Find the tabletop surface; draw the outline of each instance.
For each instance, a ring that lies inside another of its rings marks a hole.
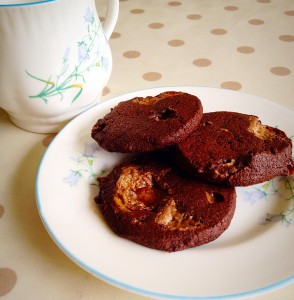
[[[155,0],[121,0],[118,22],[109,41],[113,57],[113,69],[111,77],[104,90],[101,102],[118,95],[133,91],[155,87],[187,85],[215,87],[234,90],[262,97],[279,104],[294,111],[294,0],[288,0]],[[39,163],[54,135],[50,134],[34,134],[18,128],[11,123],[6,113],[0,108],[0,165],[1,169],[0,190],[0,297],[8,299],[147,299],[146,297],[137,295],[110,285],[94,277],[71,261],[57,246],[51,239],[43,225],[37,209],[35,195],[35,184]],[[258,300],[294,300],[294,283],[262,295],[251,298]],[[102,21],[106,8],[106,1],[96,0],[99,14]]]

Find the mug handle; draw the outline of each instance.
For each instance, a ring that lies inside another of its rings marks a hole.
[[[103,25],[105,35],[108,41],[114,29],[117,22],[119,11],[119,0],[107,0],[107,10],[105,19]]]

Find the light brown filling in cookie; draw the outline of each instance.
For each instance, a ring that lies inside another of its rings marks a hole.
[[[153,187],[153,183],[152,174],[149,172],[145,172],[141,171],[134,167],[130,166],[122,169],[122,172],[116,184],[116,191],[114,197],[115,203],[119,206],[122,211],[127,211],[143,209],[150,207],[153,205],[156,199],[156,192]]]
[[[161,212],[156,216],[155,222],[161,225],[166,226],[170,229],[172,230],[176,229],[183,230],[188,229],[192,227],[194,228],[203,226],[203,222],[200,221],[202,220],[195,220],[194,221],[193,216],[178,212],[177,208],[176,207],[175,202],[172,198]]]
[[[207,201],[211,204],[218,202],[220,202],[224,201],[224,197],[221,194],[213,192],[211,193],[206,192],[206,195]]]
[[[142,97],[138,97],[133,99],[133,102],[136,103],[143,105],[150,105],[154,104],[159,101],[163,99],[165,99],[170,96],[174,96],[176,95],[183,94],[183,92],[165,92],[153,97],[152,96],[148,96],[144,98]]]
[[[152,209],[155,205],[156,201],[159,201],[158,198],[162,201],[168,200],[165,206],[157,215],[154,222],[167,227],[172,230],[177,229],[184,230],[195,226],[199,227],[203,226],[203,222],[200,220],[195,220],[192,216],[182,213],[177,210],[175,202],[172,198],[168,201],[169,196],[167,194],[165,199],[160,197],[164,197],[164,193],[159,191],[154,187],[152,175],[151,173],[142,171],[135,167],[132,166],[123,168],[120,176],[116,184],[116,189],[114,197],[115,204],[121,211],[130,212],[135,210]]]
[[[248,130],[252,133],[257,137],[263,140],[269,139],[273,137],[274,135],[274,133],[267,128],[267,126],[261,124],[261,123],[257,117],[253,116],[251,117],[250,118],[250,126]]]

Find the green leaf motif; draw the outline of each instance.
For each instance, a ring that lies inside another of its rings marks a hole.
[[[46,104],[48,104],[52,98],[58,96],[60,101],[63,101],[65,92],[74,89],[78,91],[72,96],[71,103],[72,104],[80,97],[84,89],[84,85],[86,82],[85,75],[90,72],[93,68],[102,66],[101,62],[102,56],[94,46],[98,38],[98,32],[101,31],[101,25],[94,17],[94,13],[88,7],[84,17],[87,28],[86,34],[82,38],[81,40],[76,43],[77,47],[76,51],[78,55],[75,55],[78,59],[77,63],[70,68],[69,56],[70,56],[71,49],[68,47],[65,51],[64,57],[62,59],[62,64],[60,72],[56,76],[51,75],[46,79],[37,76],[26,70],[26,74],[32,79],[44,84],[41,90],[34,95],[29,96],[30,99],[40,99]]]

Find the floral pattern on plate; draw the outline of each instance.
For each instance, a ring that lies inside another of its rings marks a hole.
[[[267,201],[269,205],[273,202],[280,203],[278,212],[268,211],[260,218],[260,225],[264,225],[279,222],[287,226],[293,223],[294,219],[294,177],[288,176],[290,177],[277,177],[269,181],[259,184],[247,187],[241,191],[242,199],[252,204],[252,206],[259,201]],[[105,163],[99,173],[95,171],[94,163],[98,153],[103,150],[96,142],[86,141],[84,145],[84,150],[77,155],[69,157],[75,165],[63,179],[63,181],[71,186],[76,186],[82,178],[87,179],[90,185],[94,185],[99,186],[96,178],[99,176],[103,176],[108,172],[109,166]],[[290,137],[293,139],[294,136]]]
[[[241,193],[245,201],[249,201],[253,206],[256,202],[261,201],[273,202],[279,203],[277,208],[277,212],[267,211],[260,221],[260,224],[264,225],[269,224],[275,222],[280,222],[285,225],[288,226],[293,223],[294,217],[294,177],[277,177],[267,182],[261,184],[248,187]]]
[[[63,181],[71,186],[77,185],[82,178],[86,177],[91,185],[98,185],[96,179],[98,175],[103,176],[107,169],[106,163],[99,174],[95,172],[93,167],[96,156],[97,153],[103,149],[95,142],[86,142],[85,144],[84,151],[80,153],[76,156],[71,156],[70,158],[74,163],[74,168],[70,169],[68,175],[62,179]]]

